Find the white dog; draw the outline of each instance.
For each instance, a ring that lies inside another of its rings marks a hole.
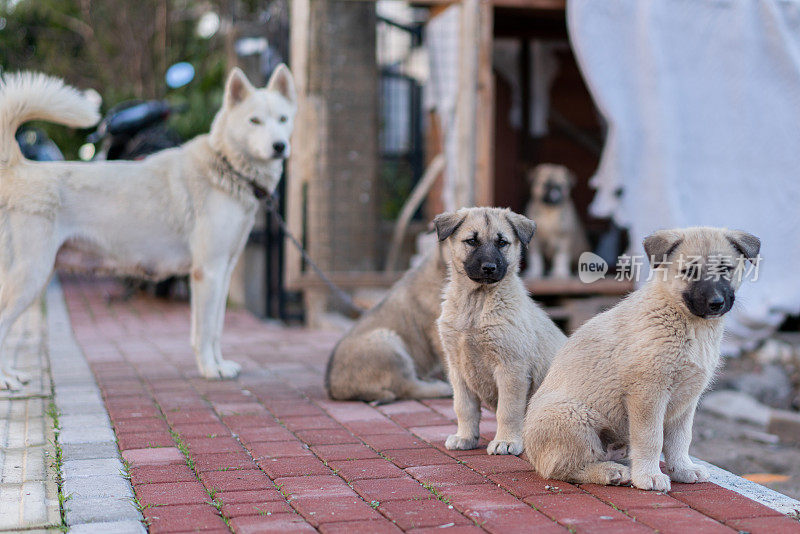
[[[28,120],[41,119],[76,127],[89,127],[99,120],[97,109],[77,91],[58,80],[41,74],[25,73],[7,75],[0,84],[0,350],[13,322],[40,295],[52,273],[57,253],[64,245],[98,257],[99,270],[157,280],[176,274],[191,274],[191,341],[202,376],[210,378],[236,377],[241,366],[221,357],[220,340],[231,273],[252,227],[257,207],[256,190],[272,192],[280,179],[283,161],[289,154],[289,141],[296,109],[296,93],[288,67],[278,66],[265,89],[255,89],[239,69],[232,70],[226,83],[223,106],[214,119],[210,134],[202,135],[178,148],[165,150],[140,161],[68,162],[34,162],[24,159],[14,137],[17,128]],[[0,389],[18,389],[28,377],[8,367],[5,353],[0,352]]]

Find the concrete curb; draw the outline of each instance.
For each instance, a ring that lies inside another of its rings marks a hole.
[[[55,403],[60,415],[59,421],[61,428],[57,443],[62,447],[62,460],[63,494],[71,496],[66,503],[66,523],[72,529],[82,532],[95,532],[111,524],[116,532],[145,533],[141,515],[134,503],[134,496],[130,482],[125,475],[113,429],[92,372],[74,337],[60,284],[55,279],[46,290],[48,348]]]

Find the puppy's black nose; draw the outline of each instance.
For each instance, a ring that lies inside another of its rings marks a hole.
[[[497,267],[495,263],[482,263],[481,268],[484,273],[488,275],[492,274],[496,271]]]
[[[276,142],[272,144],[274,151],[277,154],[282,154],[286,148],[286,144],[283,142]]]
[[[709,298],[707,305],[708,305],[708,309],[712,312],[718,312],[722,310],[724,306],[725,302],[722,296],[717,294]]]

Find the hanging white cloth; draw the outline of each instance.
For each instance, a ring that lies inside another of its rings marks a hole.
[[[800,3],[796,0],[569,0],[567,8],[570,38],[584,76],[597,105],[609,123],[608,135],[600,166],[591,183],[598,190],[590,211],[597,216],[609,216],[629,230],[638,253],[642,238],[655,229],[696,225],[721,226],[745,230],[762,238],[762,259],[757,282],[748,282],[740,289],[734,310],[728,314],[726,352],[749,347],[770,334],[787,313],[800,312],[800,235]]]

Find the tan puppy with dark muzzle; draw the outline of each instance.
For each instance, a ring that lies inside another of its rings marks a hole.
[[[441,294],[446,274],[446,267],[440,245],[430,252],[419,266],[408,271],[392,288],[384,300],[360,318],[351,331],[342,338],[331,353],[326,372],[326,388],[330,397],[339,400],[361,400],[381,404],[400,399],[416,399],[451,396],[452,390],[447,382],[433,378],[442,370],[444,359],[436,323],[441,309]]]
[[[566,166],[552,164],[539,164],[528,173],[531,197],[526,209],[526,215],[537,223],[537,238],[529,248],[528,265],[525,275],[530,278],[539,278],[544,275],[546,258],[551,264],[549,275],[558,278],[568,278],[571,274],[572,265],[577,264],[580,254],[590,249],[586,235],[571,196],[571,191],[575,183],[575,176]]]
[[[671,480],[688,483],[709,480],[706,468],[691,461],[689,454],[693,418],[699,397],[709,383],[720,360],[720,344],[723,332],[723,315],[731,309],[746,268],[744,260],[758,257],[760,240],[745,232],[703,227],[655,232],[644,240],[644,248],[654,268],[652,279],[616,306],[584,323],[570,338],[557,355],[544,382],[529,403],[525,424],[525,447],[528,458],[541,476],[579,483],[628,484],[647,490],[669,491]],[[618,463],[629,447],[631,467]],[[661,472],[658,461],[663,450],[668,475]]]
[[[496,434],[486,450],[490,454],[519,454],[523,451],[522,432],[526,403],[543,379],[554,355],[565,342],[565,336],[543,311],[531,299],[518,274],[522,251],[531,240],[535,230],[534,222],[507,209],[491,208],[472,208],[438,215],[434,221],[440,241],[445,241],[449,275],[438,325],[454,395],[454,406],[458,421],[457,433],[448,437],[445,444],[448,449],[474,449],[478,444],[481,401],[497,413],[498,426]]]

